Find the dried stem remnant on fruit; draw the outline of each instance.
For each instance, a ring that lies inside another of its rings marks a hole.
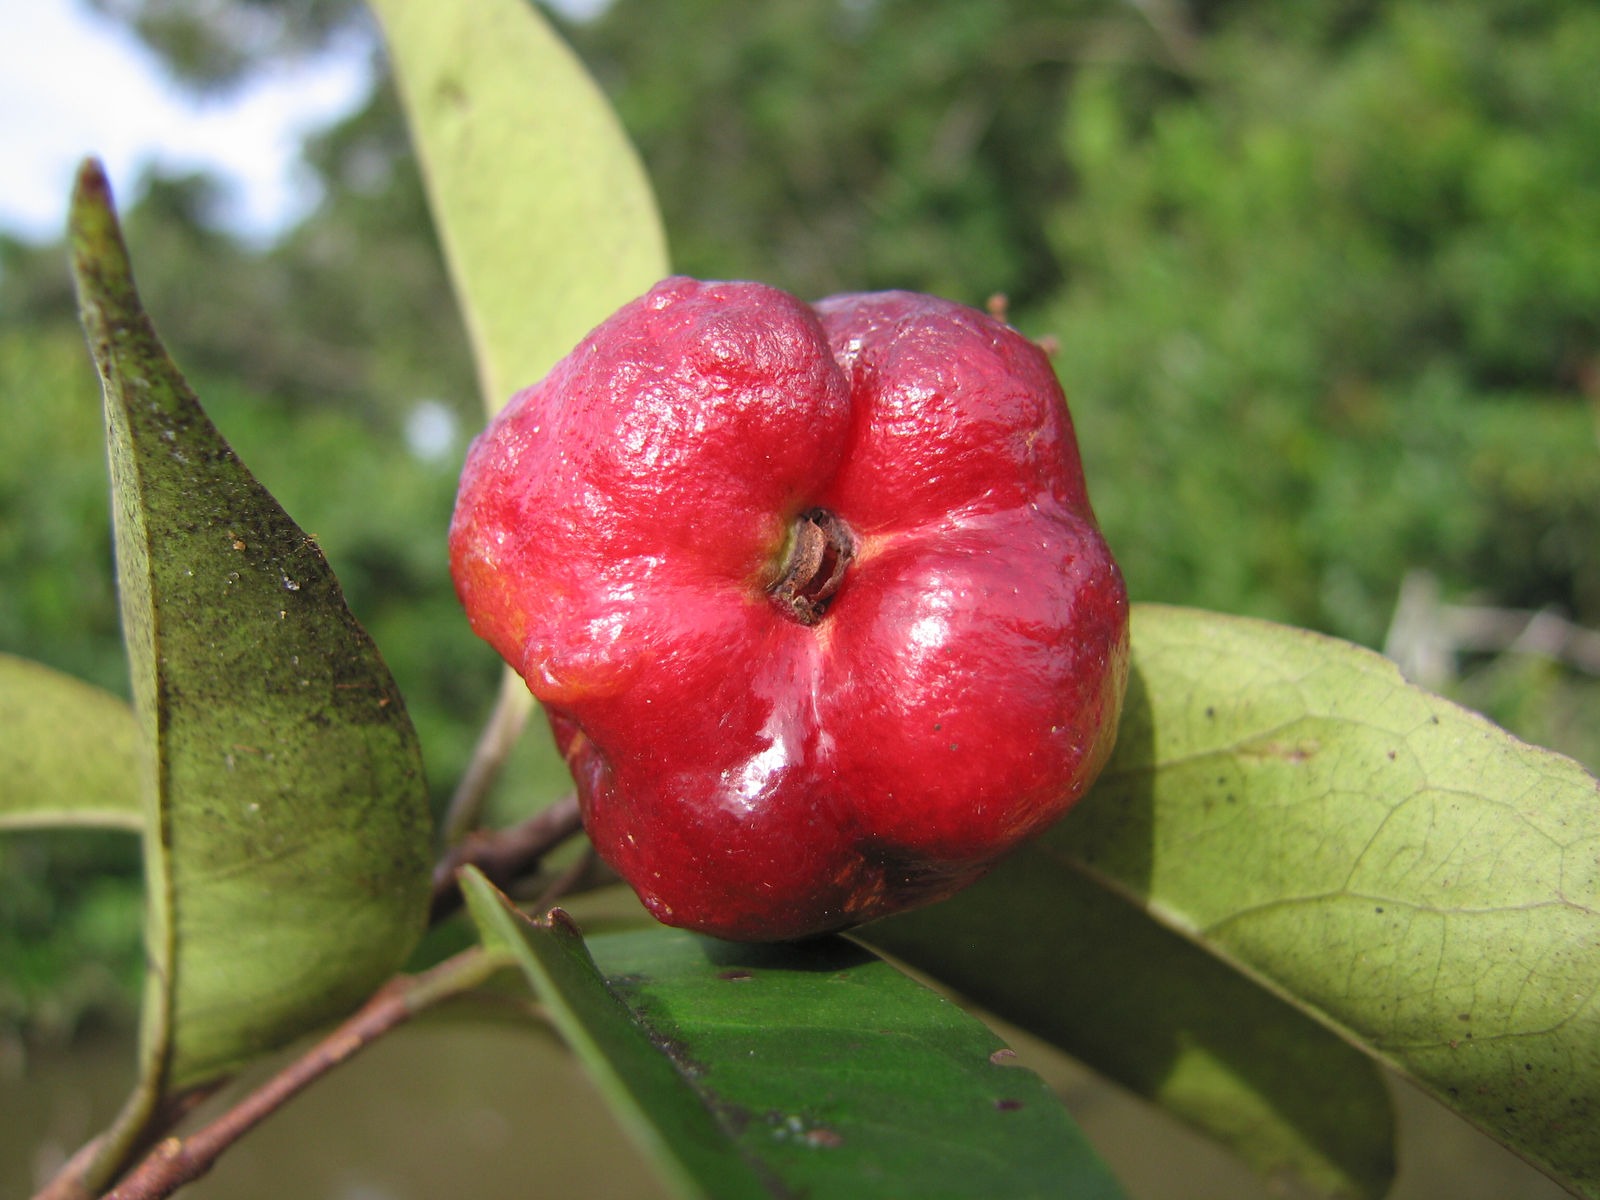
[[[854,540],[844,522],[825,509],[814,508],[800,514],[791,533],[789,552],[781,576],[768,591],[780,609],[804,625],[814,625],[820,621],[843,581],[855,552]]]

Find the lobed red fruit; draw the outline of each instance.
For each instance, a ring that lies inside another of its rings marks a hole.
[[[473,627],[517,670],[546,709],[595,846],[661,921],[737,940],[792,939],[848,926],[952,894],[1062,815],[1087,788],[1112,749],[1127,668],[1127,603],[1122,577],[1094,521],[1065,399],[1041,350],[997,319],[950,302],[910,293],[840,295],[811,306],[768,286],[668,279],[606,320],[540,382],[518,394],[469,452],[451,532],[452,574]]]

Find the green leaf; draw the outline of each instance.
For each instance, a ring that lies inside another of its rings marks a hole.
[[[417,740],[397,691],[373,644],[351,615],[323,555],[231,452],[166,354],[140,304],[104,176],[95,162],[80,171],[71,217],[73,264],[88,341],[104,384],[120,596],[136,712],[145,745],[148,976],[140,1089],[118,1128],[133,1132],[164,1097],[210,1080],[350,1009],[400,966],[422,930],[428,900],[430,829]]]
[[[666,275],[669,269],[661,224],[647,176],[608,102],[570,49],[558,38],[530,0],[371,0],[389,49],[437,225],[472,341],[486,407],[493,413],[517,390],[535,383],[607,315]]]
[[[1169,928],[1203,946],[1401,1072],[1576,1192],[1600,1195],[1600,784],[1573,761],[1520,742],[1475,715],[1405,683],[1389,662],[1363,649],[1303,631],[1182,609],[1141,606],[1133,616],[1134,678],[1117,752],[1091,796],[1038,846],[1060,872],[1079,872],[1142,905]]]
[[[768,1194],[753,1166],[731,1150],[714,1116],[608,988],[566,914],[555,909],[544,923],[533,923],[512,907],[476,869],[462,872],[461,885],[469,909],[488,949],[509,951],[629,1132],[660,1166],[673,1190],[684,1197],[711,1195],[722,1197],[764,1196]]]
[[[139,784],[143,771],[138,728],[129,706],[118,697],[38,663],[0,653],[0,775],[0,829],[84,826],[142,831],[145,807]]]
[[[486,940],[509,947],[612,1103],[683,1196],[972,1197],[1119,1197],[1120,1189],[1043,1082],[1031,1072],[1004,1063],[1010,1054],[992,1033],[948,1001],[853,943],[835,937],[793,946],[739,946],[660,927],[584,940],[559,910],[543,923],[528,922],[481,879],[468,875],[463,888]]]

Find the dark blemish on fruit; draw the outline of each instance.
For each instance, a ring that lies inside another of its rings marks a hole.
[[[1014,1098],[999,1098],[994,1101],[994,1105],[997,1110],[1003,1112],[1007,1112],[1019,1110],[1024,1106],[1022,1101]]]

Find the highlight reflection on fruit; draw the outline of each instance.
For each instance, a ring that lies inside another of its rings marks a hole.
[[[671,278],[611,316],[540,382],[518,394],[471,448],[451,530],[452,573],[472,625],[520,673],[547,711],[595,846],[661,921],[737,940],[782,940],[833,930],[944,897],[980,877],[1004,852],[1053,823],[1083,793],[1111,751],[1127,669],[1127,604],[1123,582],[1091,512],[1066,403],[1043,352],[1005,324],[967,307],[912,293],[843,294],[810,306],[769,286]]]

